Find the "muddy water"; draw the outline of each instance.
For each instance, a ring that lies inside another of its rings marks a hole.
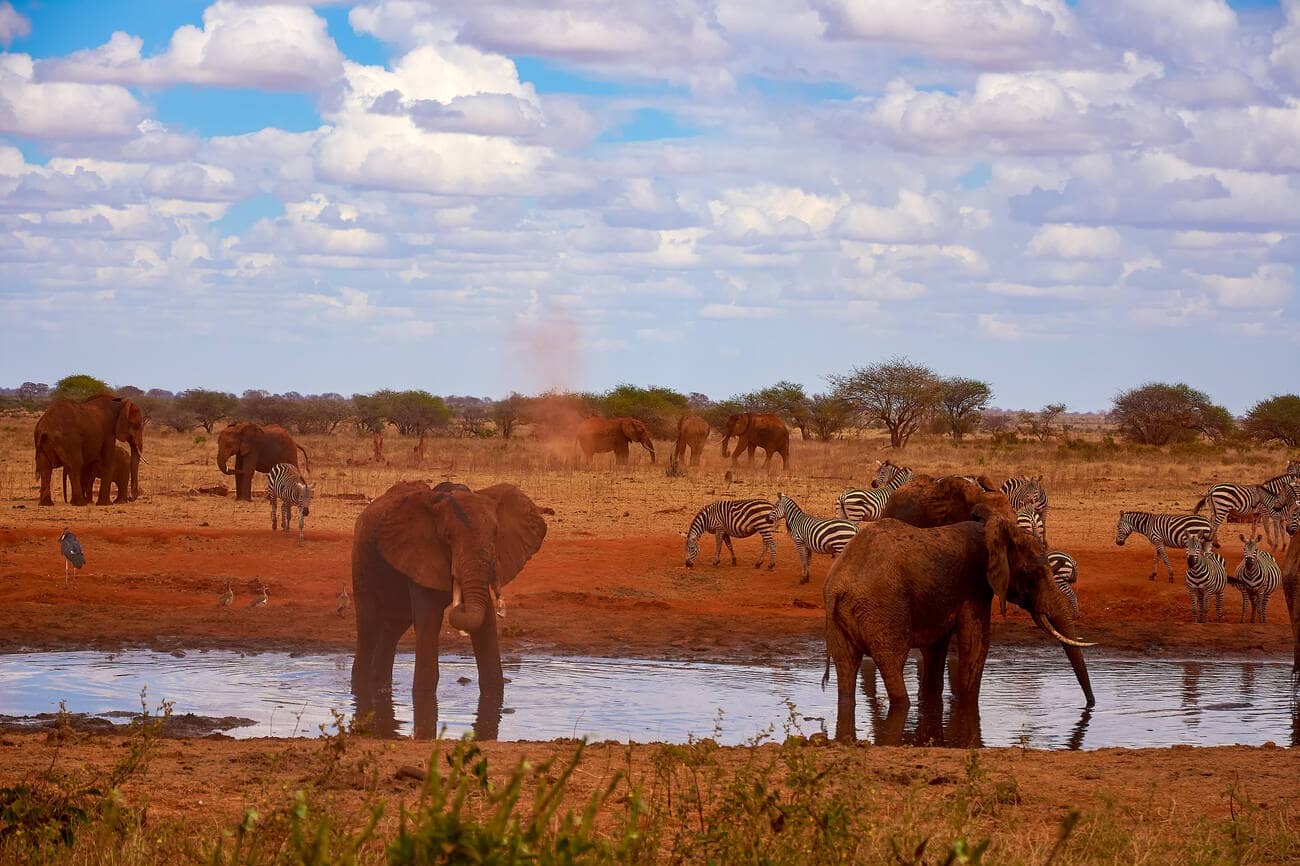
[[[1289,666],[1281,661],[1144,659],[1095,653],[1087,657],[1098,706],[1088,714],[1064,656],[1056,650],[1018,649],[989,657],[975,738],[949,745],[1020,745],[1048,749],[1273,743],[1296,745],[1300,730],[1290,696]],[[810,654],[778,667],[575,657],[526,658],[506,663],[506,701],[498,735],[504,740],[539,740],[559,737],[670,742],[709,736],[733,745],[766,735],[782,739],[789,728],[807,734],[834,729],[835,681],[821,691],[822,659]],[[332,708],[350,713],[349,656],[191,652],[182,657],[144,651],[110,654],[87,652],[0,655],[0,715],[26,716],[55,711],[62,699],[70,711],[98,714],[139,708],[142,687],[150,707],[169,700],[177,713],[248,717],[258,724],[228,731],[233,736],[317,736],[323,724],[332,729]],[[478,695],[472,658],[443,658],[439,695],[440,721],[453,736],[471,727]],[[898,730],[874,713],[864,690],[858,702],[859,736],[899,741]],[[410,728],[409,688],[414,657],[399,656],[395,671],[399,720]],[[915,706],[902,729],[901,742],[914,741],[918,723]],[[915,695],[914,666],[908,669]]]

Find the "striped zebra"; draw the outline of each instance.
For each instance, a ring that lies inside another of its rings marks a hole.
[[[857,488],[844,491],[836,501],[835,512],[840,519],[862,522],[879,520],[890,496],[912,478],[912,470],[885,463],[868,489]],[[890,467],[885,481],[877,487],[886,466]]]
[[[889,460],[880,463],[877,472],[869,486],[874,489],[887,486],[899,476],[904,476],[903,483],[911,479],[913,472],[909,467],[900,466]]]
[[[780,493],[771,511],[771,516],[774,524],[783,518],[796,547],[800,560],[802,575],[800,583],[808,583],[810,579],[809,564],[812,553],[825,553],[835,557],[857,534],[859,527],[854,521],[838,518],[817,518],[806,513],[790,498]]]
[[[1223,594],[1227,578],[1225,564],[1222,556],[1210,549],[1207,537],[1200,534],[1190,534],[1186,544],[1187,568],[1185,583],[1191,602],[1194,617],[1197,623],[1207,622],[1209,599],[1212,595],[1215,600],[1217,620],[1223,622]]]
[[[1045,528],[1040,515],[1031,505],[1016,510],[1016,520],[1018,528],[1030,533],[1036,538],[1045,543]]]
[[[1243,534],[1238,535],[1244,545],[1242,562],[1238,566],[1231,580],[1242,594],[1241,622],[1245,623],[1248,599],[1251,610],[1250,622],[1266,623],[1266,609],[1269,599],[1281,582],[1281,570],[1275,559],[1269,552],[1257,549],[1262,536],[1248,538]]]
[[[279,463],[272,467],[267,476],[266,498],[270,504],[272,531],[276,530],[276,501],[280,500],[282,508],[282,530],[288,533],[292,507],[297,506],[299,510],[299,543],[302,544],[305,519],[309,514],[312,497],[312,489],[303,479],[295,466],[289,463]]]
[[[1300,475],[1300,460],[1288,461],[1287,469],[1285,474],[1296,475]]]
[[[1245,485],[1225,482],[1213,485],[1204,497],[1199,500],[1193,511],[1197,513],[1208,503],[1211,528],[1210,541],[1217,547],[1217,531],[1230,517],[1250,515],[1253,519],[1251,529],[1252,533],[1260,520],[1270,511],[1284,510],[1297,500],[1296,484],[1300,484],[1300,475],[1285,473],[1269,479],[1257,485]],[[1269,521],[1265,520],[1267,530]]]
[[[1047,553],[1047,560],[1052,572],[1054,582],[1057,588],[1066,599],[1071,608],[1073,616],[1077,621],[1080,615],[1079,604],[1073,586],[1077,579],[1078,564],[1073,557],[1067,553],[1058,550]]]
[[[774,540],[774,525],[772,517],[772,503],[761,499],[743,499],[739,500],[720,500],[708,504],[696,514],[685,533],[686,567],[691,569],[699,554],[699,536],[705,532],[714,533],[716,545],[714,565],[719,565],[724,542],[731,556],[732,566],[736,565],[737,561],[731,539],[748,537],[756,533],[760,534],[764,546],[754,567],[761,567],[765,556],[770,555],[769,571],[776,565],[776,550]]]
[[[1210,524],[1207,519],[1198,515],[1187,515],[1133,511],[1122,511],[1119,516],[1116,535],[1116,544],[1122,547],[1131,533],[1135,531],[1147,538],[1155,548],[1152,571],[1148,580],[1156,581],[1159,563],[1163,561],[1168,571],[1168,582],[1174,583],[1174,570],[1165,549],[1166,545],[1177,548],[1184,548],[1191,534],[1210,534]]]
[[[998,488],[1007,498],[1014,510],[1018,511],[1023,508],[1032,507],[1040,517],[1042,524],[1041,540],[1046,541],[1046,515],[1048,508],[1048,497],[1040,476],[1029,477],[1015,476],[1005,480]]]

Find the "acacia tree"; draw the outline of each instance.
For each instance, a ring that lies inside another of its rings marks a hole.
[[[1300,396],[1291,394],[1270,397],[1258,403],[1248,412],[1243,425],[1246,433],[1252,438],[1264,443],[1276,441],[1293,448],[1300,445]]]
[[[1057,433],[1057,420],[1065,411],[1067,407],[1064,403],[1046,404],[1038,413],[1026,412],[1020,412],[1017,419],[1018,431],[1028,436],[1033,436],[1041,442],[1045,442]]]
[[[1120,434],[1131,441],[1141,444],[1158,445],[1191,441],[1201,434],[1217,441],[1233,430],[1233,419],[1226,409],[1211,402],[1207,395],[1184,384],[1149,383],[1117,395],[1110,415],[1117,424]]]
[[[492,417],[502,438],[508,440],[512,437],[516,427],[521,419],[527,404],[527,398],[517,392],[512,392],[509,396],[495,402],[492,408]]]
[[[80,401],[99,394],[113,393],[109,386],[101,380],[87,374],[72,374],[57,381],[50,395],[52,399],[70,399]]]
[[[889,431],[891,447],[903,448],[937,406],[942,395],[942,380],[927,367],[913,363],[902,357],[895,356],[889,360],[854,369],[848,375],[833,375],[828,377],[833,387],[833,395],[847,401],[861,414],[882,422]]]
[[[189,415],[202,426],[207,433],[211,434],[216,423],[224,418],[232,417],[239,407],[239,400],[233,394],[203,389],[189,389],[178,395],[175,400],[176,410]]]
[[[855,412],[853,405],[839,397],[823,394],[817,394],[808,399],[808,422],[817,440],[829,441],[849,425]]]
[[[992,391],[989,384],[978,380],[960,377],[951,377],[941,380],[942,389],[937,410],[941,430],[952,437],[954,441],[961,441],[966,434],[974,431],[979,425],[982,414],[992,397]]]

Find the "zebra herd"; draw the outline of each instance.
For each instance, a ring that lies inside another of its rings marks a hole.
[[[1285,549],[1288,536],[1300,529],[1300,461],[1291,461],[1286,472],[1257,484],[1215,483],[1197,503],[1191,515],[1129,511],[1120,512],[1115,543],[1120,546],[1135,531],[1151,541],[1156,553],[1149,579],[1155,581],[1161,561],[1166,567],[1170,584],[1174,581],[1173,567],[1166,552],[1166,545],[1184,548],[1187,564],[1185,583],[1196,622],[1207,622],[1210,599],[1214,599],[1217,621],[1223,621],[1223,591],[1230,582],[1240,591],[1242,600],[1241,622],[1247,622],[1247,606],[1250,610],[1249,622],[1265,622],[1268,600],[1281,583],[1281,570],[1273,554],[1259,549],[1259,542],[1266,539],[1272,547]],[[1239,533],[1244,555],[1238,567],[1229,575],[1224,558],[1211,548],[1219,548],[1218,531],[1229,518],[1251,518],[1251,537]],[[1255,527],[1262,521],[1265,534],[1255,535]],[[1208,518],[1198,513],[1208,504]]]
[[[731,555],[732,565],[738,563],[730,540],[760,534],[764,545],[754,568],[758,568],[770,555],[769,570],[775,567],[775,531],[783,519],[800,558],[801,584],[810,582],[809,560],[814,552],[837,556],[858,532],[861,523],[880,520],[891,495],[913,477],[912,469],[886,461],[882,462],[869,488],[848,489],[835,500],[835,517],[821,519],[806,512],[789,496],[779,493],[775,504],[763,499],[720,500],[707,504],[694,516],[685,533],[686,567],[691,568],[699,555],[699,537],[705,533],[715,534],[715,565],[719,564],[724,543]],[[1046,545],[1046,514],[1049,499],[1041,477],[1010,477],[999,488],[1015,510],[1018,527],[1031,532]],[[1065,551],[1049,550],[1046,556],[1056,586],[1066,599],[1076,620],[1081,612],[1073,586],[1078,576],[1077,561]],[[974,477],[959,476],[972,483],[981,483]]]

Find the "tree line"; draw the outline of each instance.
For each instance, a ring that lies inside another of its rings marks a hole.
[[[151,423],[184,432],[201,426],[208,434],[221,422],[238,419],[278,425],[302,434],[328,434],[347,424],[362,434],[382,434],[390,424],[403,436],[443,435],[511,438],[522,424],[548,435],[564,435],[585,416],[634,417],[643,421],[656,439],[674,439],[679,418],[697,413],[719,430],[731,414],[746,411],[776,413],[805,439],[830,440],[861,427],[885,428],[893,447],[903,448],[919,431],[948,436],[957,442],[980,430],[1002,439],[1021,436],[1042,441],[1070,434],[1063,403],[1049,404],[1036,411],[1006,412],[989,408],[994,393],[989,383],[966,377],[946,377],[901,356],[828,376],[828,390],[809,395],[801,384],[787,381],[717,401],[701,393],[684,394],[668,388],[623,384],[605,392],[548,392],[537,395],[513,393],[502,399],[435,395],[423,390],[383,390],[348,397],[335,393],[309,395],[248,390],[239,395],[204,388],[175,392],[124,385],[114,388],[88,374],[69,375],[54,385],[26,382],[16,389],[0,389],[0,407],[36,410],[61,397],[80,399],[107,391],[139,402]],[[1300,396],[1289,394],[1262,399],[1240,420],[1202,392],[1182,383],[1147,383],[1117,394],[1108,417],[1119,436],[1134,443],[1160,446],[1204,439],[1219,442],[1237,438],[1300,447]]]

